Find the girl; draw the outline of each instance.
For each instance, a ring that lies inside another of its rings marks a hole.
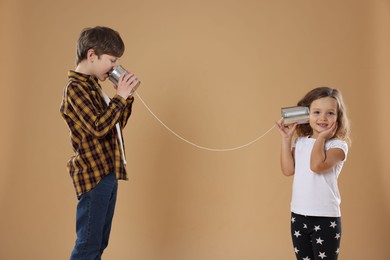
[[[340,196],[337,184],[337,180],[347,156],[349,143],[349,123],[341,93],[336,89],[325,87],[320,87],[310,91],[298,102],[298,106],[306,106],[310,109],[309,123],[300,125],[294,124],[287,126],[283,125],[283,118],[276,123],[282,138],[281,151],[281,165],[282,173],[287,176],[294,176],[291,205],[291,232],[294,249],[297,259],[306,260],[324,259],[329,260],[338,258],[341,237]],[[292,139],[295,132],[296,137],[293,144]]]

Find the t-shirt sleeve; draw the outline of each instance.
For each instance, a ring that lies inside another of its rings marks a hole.
[[[345,141],[337,139],[335,139],[328,141],[326,144],[326,150],[332,149],[334,148],[338,148],[344,151],[345,157],[343,161],[346,161],[348,152],[348,145]]]

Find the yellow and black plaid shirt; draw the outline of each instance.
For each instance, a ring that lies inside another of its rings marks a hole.
[[[60,111],[70,130],[70,136],[74,154],[68,162],[67,166],[75,188],[78,197],[94,188],[104,176],[110,173],[115,172],[117,179],[127,180],[128,179],[121,155],[121,150],[115,125],[119,121],[121,129],[126,125],[127,121],[131,114],[132,106],[134,98],[125,99],[118,95],[114,96],[108,106],[102,95],[101,88],[96,77],[86,75],[73,71],[69,71],[68,76],[69,80],[65,89]]]

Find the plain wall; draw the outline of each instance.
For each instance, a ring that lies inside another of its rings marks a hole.
[[[96,1],[0,0],[1,47],[0,72],[1,79],[0,220],[0,260],[36,260],[68,259],[75,240],[75,210],[77,201],[71,180],[66,170],[66,162],[72,154],[68,130],[58,111],[69,69],[74,69],[76,40],[82,28],[100,25],[110,26],[120,32],[126,44],[126,53],[121,59],[122,65],[136,73],[143,83],[137,92],[162,121],[179,134],[198,145],[216,148],[228,148],[242,145],[265,133],[280,116],[280,107],[294,105],[310,89],[324,85],[341,89],[347,105],[352,125],[353,143],[339,182],[342,199],[342,214],[343,232],[340,260],[390,260],[389,235],[390,172],[388,150],[389,144],[390,51],[390,1],[386,0],[283,0],[253,1],[167,0],[100,2]],[[292,178],[282,176],[279,165],[280,136],[275,129],[250,146],[232,152],[212,152],[199,149],[178,139],[157,122],[136,97],[133,114],[124,133],[127,150],[129,182],[120,182],[118,200],[110,244],[103,258],[117,260],[246,260],[263,259],[276,260],[295,259],[289,231],[290,223],[289,208]],[[103,82],[103,87],[110,94],[114,93],[109,82]]]

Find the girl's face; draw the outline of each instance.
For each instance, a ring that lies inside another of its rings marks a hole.
[[[337,107],[338,109],[337,101],[333,98],[329,97],[325,97],[313,101],[310,106],[310,112],[309,123],[313,131],[312,137],[315,138],[323,131],[329,129],[337,120]]]

